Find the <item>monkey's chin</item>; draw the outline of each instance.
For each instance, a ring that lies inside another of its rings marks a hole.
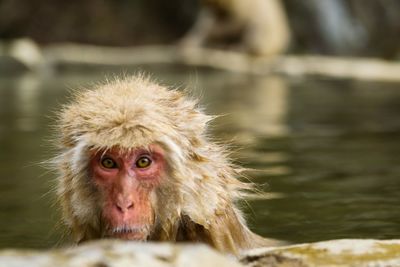
[[[146,241],[147,239],[147,235],[135,233],[126,233],[122,234],[116,234],[110,237],[117,239],[127,240],[140,241]]]
[[[109,237],[112,238],[127,240],[144,241],[146,241],[148,236],[148,230],[144,227],[133,227],[123,226],[121,227],[116,227],[112,229],[109,233]]]

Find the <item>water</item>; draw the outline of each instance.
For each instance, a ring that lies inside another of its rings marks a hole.
[[[271,199],[252,199],[244,206],[251,228],[263,235],[297,243],[342,238],[400,238],[400,119],[400,95],[399,84],[367,83],[347,81],[312,79],[285,79],[278,77],[251,77],[243,75],[188,69],[169,69],[153,68],[151,72],[163,82],[174,86],[185,85],[195,88],[194,95],[202,96],[202,102],[209,114],[225,114],[214,122],[212,130],[218,139],[230,143],[235,161],[251,169],[248,174],[261,188],[270,193]],[[67,101],[68,89],[89,84],[102,78],[102,73],[72,74],[47,78],[27,76],[0,79],[0,248],[13,247],[46,248],[58,245],[61,230],[57,225],[58,216],[57,209],[52,203],[54,199],[51,189],[54,184],[54,174],[45,170],[40,163],[52,156],[51,142],[54,113],[61,104]]]

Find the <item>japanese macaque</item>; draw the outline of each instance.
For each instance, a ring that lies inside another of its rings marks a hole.
[[[64,106],[60,113],[58,128],[60,132],[59,142],[61,153],[56,159],[60,173],[58,188],[58,196],[62,209],[63,219],[77,243],[88,240],[103,238],[117,238],[142,241],[189,241],[206,243],[223,252],[237,254],[242,250],[267,245],[271,242],[255,234],[249,230],[241,213],[236,204],[252,186],[237,179],[241,169],[231,164],[223,147],[210,141],[207,135],[207,125],[214,117],[203,114],[196,101],[185,97],[180,91],[161,86],[142,76],[135,76],[116,80],[77,93],[73,102]]]
[[[180,42],[184,47],[203,46],[214,46],[222,48],[232,48],[240,51],[258,56],[271,56],[283,53],[288,48],[290,39],[290,30],[284,8],[280,0],[201,0],[203,6],[195,23],[192,28]]]

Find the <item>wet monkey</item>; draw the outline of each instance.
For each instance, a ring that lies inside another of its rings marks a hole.
[[[210,141],[207,135],[207,125],[213,117],[204,114],[195,100],[185,97],[182,92],[162,86],[141,75],[112,80],[111,81],[76,93],[72,101],[60,110],[57,128],[59,133],[58,142],[60,152],[56,159],[59,172],[57,192],[62,211],[63,220],[76,242],[102,238],[117,238],[142,241],[189,241],[206,243],[222,252],[238,254],[241,250],[268,245],[270,241],[255,234],[249,230],[236,203],[251,186],[237,179],[240,174],[240,170],[231,164],[223,147]]]

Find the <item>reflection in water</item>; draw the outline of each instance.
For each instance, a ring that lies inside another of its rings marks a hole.
[[[247,95],[248,101],[244,107],[243,105],[244,101],[237,101],[232,108],[232,112],[236,110],[242,110],[242,112],[236,113],[238,112],[233,113],[234,119],[237,119],[236,123],[248,131],[252,132],[252,135],[259,136],[285,136],[288,132],[286,118],[288,111],[288,90],[286,82],[282,77],[274,76],[270,76],[257,79],[252,82],[248,90],[240,90],[244,99]]]
[[[238,101],[232,111],[233,116],[236,125],[240,125],[242,137],[241,139],[247,141],[247,144],[242,143],[241,146],[245,145],[249,146],[253,145],[259,137],[270,138],[286,137],[289,133],[289,126],[287,123],[289,92],[286,81],[282,77],[276,76],[269,76],[256,79],[251,83],[249,90],[243,90],[246,86],[245,84],[242,88],[241,93],[248,96],[249,100],[245,107],[243,105],[244,101]],[[286,175],[291,172],[290,167],[286,164],[289,157],[287,151],[266,151],[256,154],[252,150],[246,149],[241,151],[241,158],[246,157],[248,161],[250,156],[252,163],[262,162],[248,174],[266,179],[268,177]],[[242,112],[234,112],[238,110]]]
[[[32,74],[28,74],[20,77],[16,82],[15,88],[16,90],[16,106],[19,110],[19,115],[16,121],[17,127],[22,131],[34,131],[38,124],[35,120],[38,116],[39,108],[39,100],[38,98],[40,93],[39,89],[40,89],[41,82],[38,77]]]
[[[240,134],[246,134],[247,138],[257,136],[279,136],[286,135],[288,131],[286,121],[288,109],[289,92],[286,82],[282,77],[276,76],[269,76],[257,78],[239,75],[226,79],[219,77],[208,79],[201,86],[201,88],[208,88],[204,92],[206,105],[212,104],[212,113],[220,114],[224,115],[220,121],[231,126],[240,131]],[[246,138],[240,141],[246,142]]]
[[[213,82],[205,85],[209,90],[219,88],[221,88],[219,94],[208,95],[212,100],[207,99],[207,102],[218,102],[219,108],[213,112],[219,114],[227,114],[217,121],[217,132],[224,136],[224,140],[234,140],[234,144],[239,148],[240,153],[234,156],[252,162],[254,169],[249,174],[255,173],[259,177],[266,177],[285,175],[291,172],[290,166],[286,164],[290,155],[285,151],[267,151],[255,154],[254,149],[250,147],[255,144],[259,138],[275,138],[287,136],[290,132],[289,126],[287,122],[287,117],[289,110],[290,92],[286,80],[278,76],[270,76],[255,78],[244,76],[235,76],[234,78],[222,79],[220,77]]]
[[[228,118],[231,119],[235,126],[240,128],[242,132],[247,132],[249,136],[281,136],[287,134],[286,116],[288,111],[288,89],[285,81],[282,77],[274,76],[270,76],[257,79],[244,79],[239,82],[235,82],[235,84],[225,85],[225,91],[220,103],[224,103],[224,111],[229,113]],[[228,90],[236,94],[234,98],[225,97]]]
[[[210,114],[225,114],[214,122],[213,131],[219,140],[232,140],[235,159],[253,170],[248,174],[267,191],[281,194],[281,198],[269,199],[252,199],[248,210],[250,222],[255,231],[267,236],[299,242],[323,240],[337,238],[400,238],[400,201],[398,193],[400,189],[400,166],[398,156],[400,152],[400,92],[396,84],[357,83],[346,81],[327,81],[319,80],[297,81],[285,80],[279,77],[255,77],[217,72],[199,72],[193,84],[203,99],[202,103]],[[56,226],[57,216],[51,204],[53,200],[51,188],[55,174],[46,172],[38,163],[51,157],[51,150],[46,140],[51,139],[51,115],[65,100],[67,89],[103,78],[86,75],[82,76],[63,76],[45,80],[37,80],[33,75],[12,79],[0,78],[0,230],[0,247],[50,247],[56,245],[60,237],[59,230]],[[181,70],[164,72],[159,70],[154,76],[175,85],[187,80],[190,75]]]

